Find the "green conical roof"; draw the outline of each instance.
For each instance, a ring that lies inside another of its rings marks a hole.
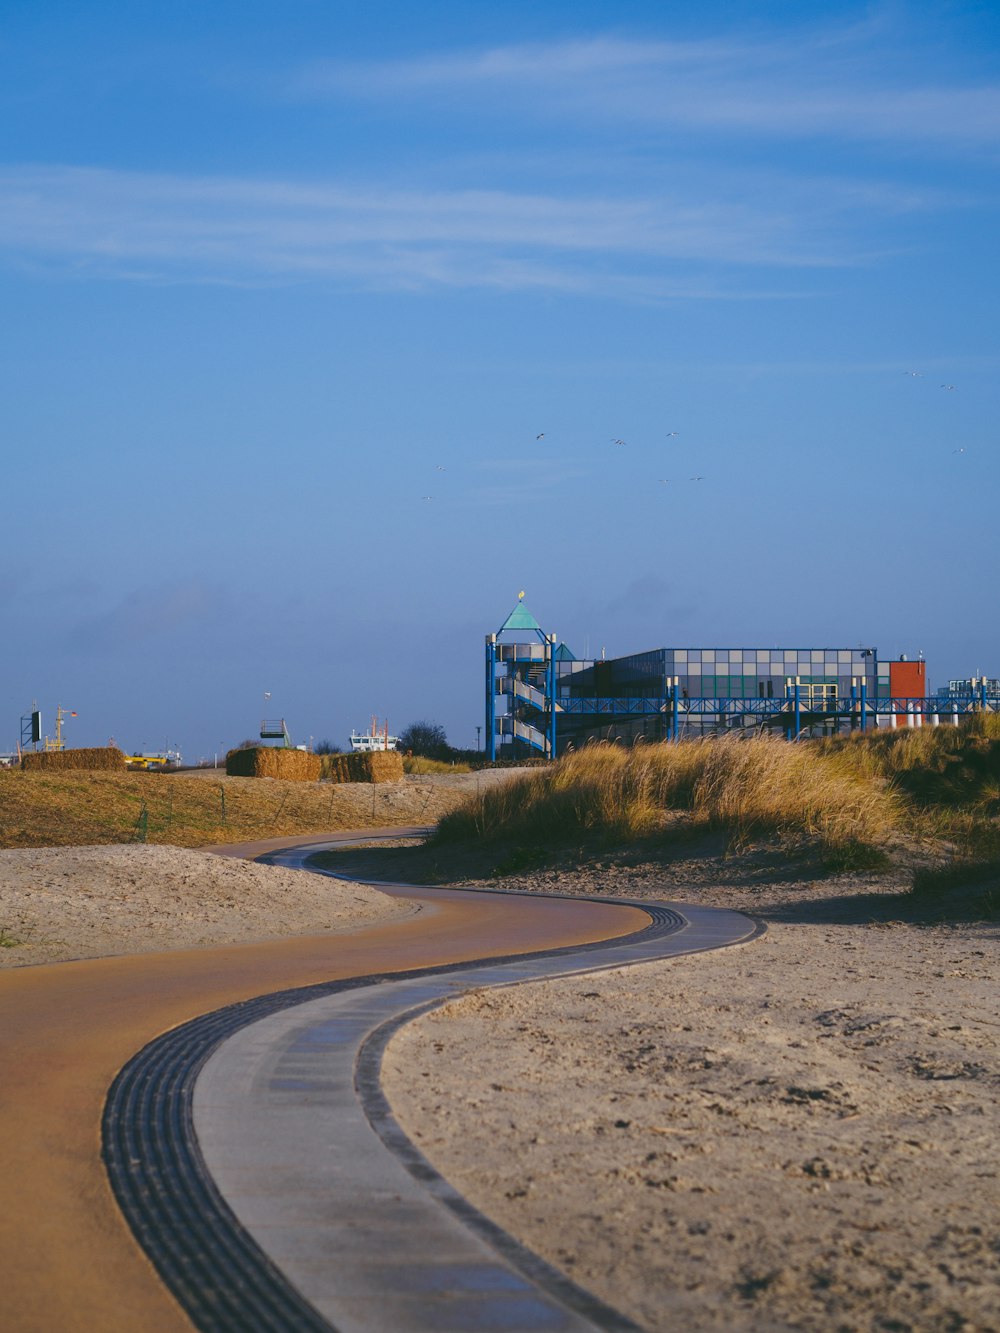
[[[519,600],[501,627],[498,632],[527,630],[542,634],[541,627],[525,606],[523,602]]]

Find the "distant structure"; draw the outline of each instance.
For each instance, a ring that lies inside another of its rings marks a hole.
[[[486,636],[486,751],[491,760],[540,756],[551,758],[591,741],[663,741],[741,728],[775,729],[791,738],[873,727],[936,725],[980,708],[1000,709],[1000,682],[981,679],[970,691],[927,698],[926,664],[922,657],[881,659],[875,646],[821,648],[661,648],[612,659],[579,659],[555,634],[544,630],[525,605],[524,593],[497,631]]]
[[[377,716],[373,715],[371,719],[371,725],[369,733],[359,733],[352,731],[350,741],[352,751],[366,753],[378,751],[397,750],[400,742],[400,738],[389,734],[387,721],[381,730],[378,725]]]
[[[265,719],[261,721],[259,734],[261,739],[272,739],[280,741],[282,748],[294,748],[285,720],[281,719]]]
[[[939,687],[934,697],[945,703],[973,698],[982,698],[983,694],[988,699],[1000,697],[1000,679],[977,676],[949,681],[947,686]]]

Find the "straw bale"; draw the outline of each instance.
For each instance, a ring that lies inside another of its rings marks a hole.
[[[32,770],[68,770],[75,769],[117,771],[125,769],[125,758],[123,753],[118,747],[104,746],[105,747],[77,748],[27,753],[22,758],[22,768]]]
[[[402,755],[397,751],[356,752],[323,756],[323,777],[335,783],[379,783],[401,781],[404,775]]]
[[[266,777],[292,781],[314,782],[319,779],[321,771],[320,756],[293,748],[258,746],[230,751],[226,758],[226,772],[228,776],[249,777]]]

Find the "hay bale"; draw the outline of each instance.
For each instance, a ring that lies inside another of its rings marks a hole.
[[[362,757],[368,760],[369,781],[379,783],[401,781],[404,775],[402,754],[397,751],[388,750],[373,752]]]
[[[321,778],[336,783],[344,783],[352,780],[349,775],[347,765],[347,760],[349,756],[341,754],[330,754],[321,756]]]
[[[402,755],[396,750],[326,755],[322,757],[322,776],[330,781],[338,783],[379,783],[401,781],[404,775]]]
[[[34,752],[25,754],[21,761],[22,768],[28,770],[62,770],[123,771],[126,767],[124,753],[115,746],[96,747]]]
[[[321,756],[295,749],[280,747],[258,746],[230,751],[226,757],[226,772],[229,776],[252,777],[266,777],[291,781],[315,782],[319,779],[321,772]]]

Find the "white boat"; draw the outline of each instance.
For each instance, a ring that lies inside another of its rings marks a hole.
[[[352,752],[372,752],[398,749],[401,738],[388,735],[388,724],[380,732],[377,726],[377,720],[373,718],[370,732],[363,734],[352,731],[350,738]]]

